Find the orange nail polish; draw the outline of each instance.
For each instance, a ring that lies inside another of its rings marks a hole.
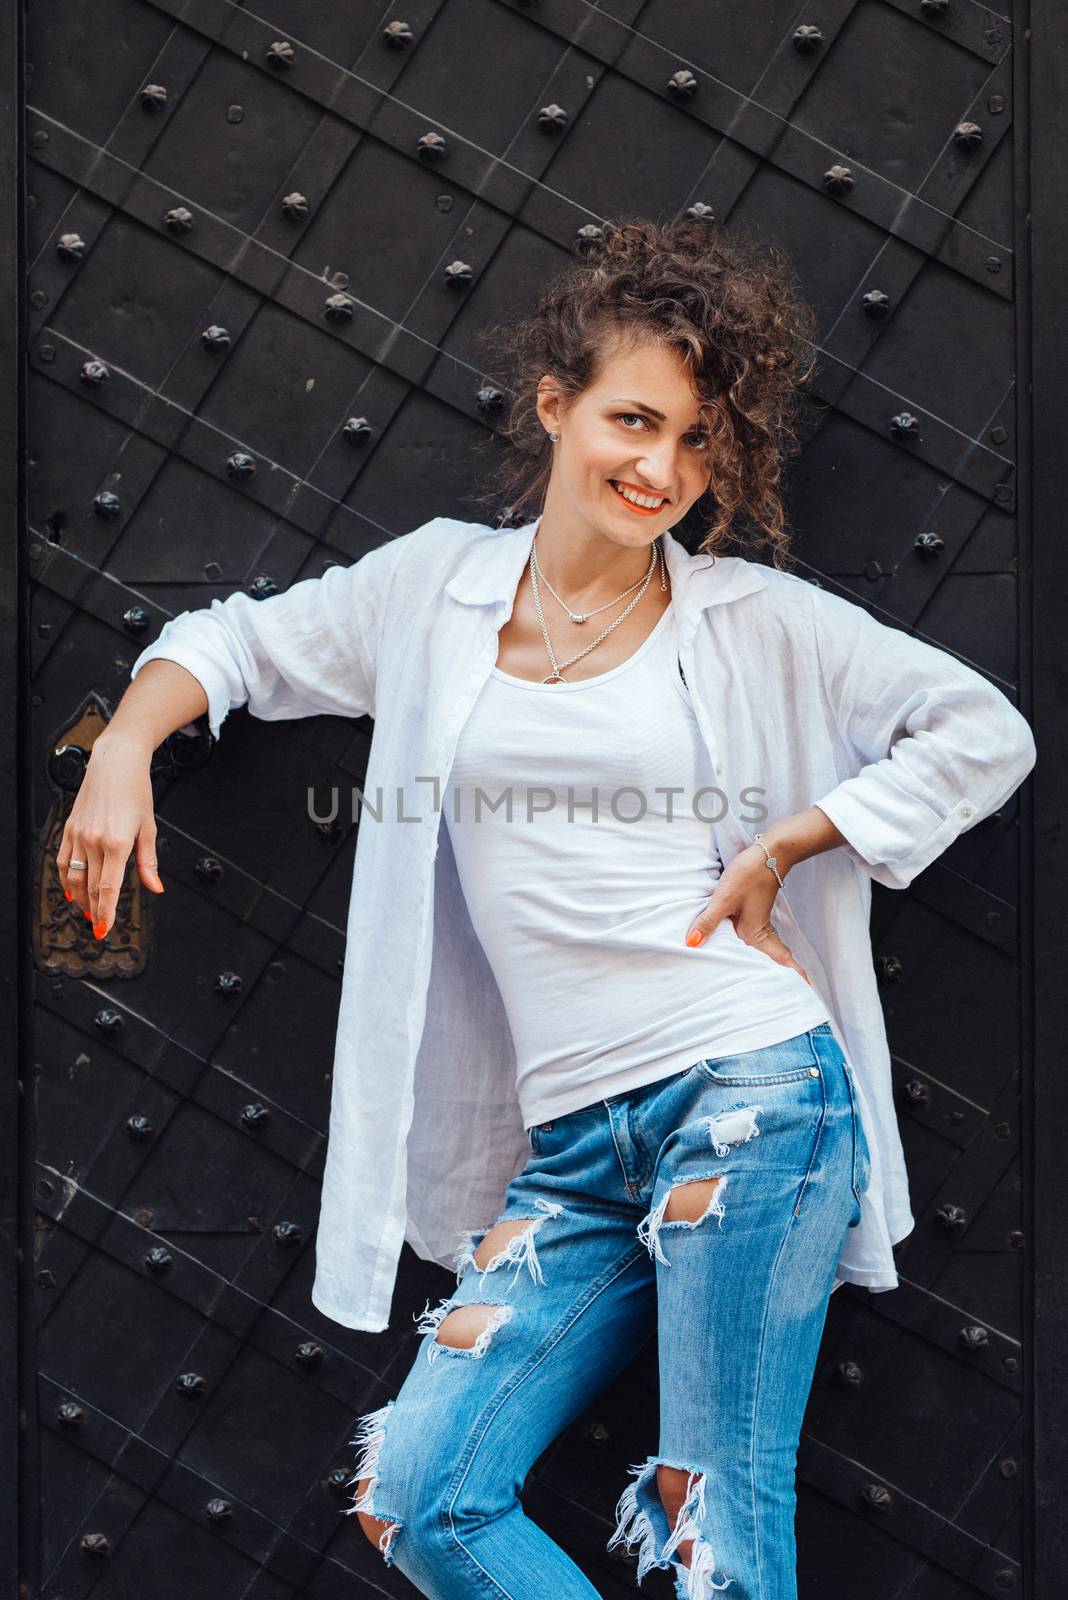
[[[86,919],[92,922],[92,915],[90,911],[84,911],[83,914],[85,915]]]
[[[65,899],[70,903],[73,899],[73,893],[65,888],[64,890]]]
[[[104,938],[106,933],[106,924],[102,919],[93,925],[94,938],[99,940]]]
[[[698,947],[702,942],[704,936],[700,929],[694,929],[688,933],[686,941],[690,947]]]

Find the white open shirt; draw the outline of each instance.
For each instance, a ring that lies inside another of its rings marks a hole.
[[[443,517],[260,602],[241,592],[170,620],[131,667],[161,656],[185,666],[205,688],[213,736],[235,706],[268,720],[328,714],[375,719],[364,793],[373,805],[380,784],[388,804],[383,820],[362,814],[354,863],[312,1300],[321,1313],[347,1327],[374,1332],[387,1328],[401,1247],[449,1268],[462,1232],[496,1222],[508,1182],[530,1156],[515,1090],[515,1055],[503,1002],[466,910],[440,802],[461,728],[490,672],[539,521],[505,531]],[[903,889],[961,834],[1004,804],[1032,769],[1037,755],[1031,728],[1009,699],[975,670],[809,581],[742,558],[691,556],[669,531],[663,539],[679,630],[680,658],[699,726],[730,808],[714,832],[723,866],[764,826],[817,803],[849,842],[794,866],[773,907],[772,920],[828,1007],[834,1032],[854,1070],[873,1165],[858,1227],[848,1229],[834,1280],[886,1291],[898,1283],[892,1247],[914,1227],[869,932],[870,880]]]

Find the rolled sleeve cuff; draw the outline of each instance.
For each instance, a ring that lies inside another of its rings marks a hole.
[[[866,869],[873,878],[890,888],[905,888],[981,815],[978,805],[967,797],[959,798],[942,818],[934,818],[930,809],[916,804],[915,830],[906,832],[901,818],[890,819],[880,815],[879,806],[855,790],[864,779],[853,778],[846,781],[815,802],[846,840],[845,851]]]
[[[159,640],[145,648],[137,657],[130,670],[131,681],[148,661],[155,659],[171,660],[183,667],[200,683],[208,699],[208,719],[210,731],[214,739],[218,740],[222,724],[233,705],[225,675],[210,655],[186,644],[173,644]]]

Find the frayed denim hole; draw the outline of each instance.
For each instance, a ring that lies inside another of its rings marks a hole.
[[[659,1242],[662,1229],[692,1230],[702,1226],[711,1215],[717,1217],[721,1228],[726,1213],[722,1201],[722,1194],[729,1180],[729,1173],[708,1173],[679,1180],[669,1186],[657,1204],[637,1226],[637,1237],[646,1247],[651,1257],[666,1266],[672,1265]],[[698,1218],[676,1218],[665,1220],[666,1209],[675,1190],[699,1182],[715,1182],[706,1206]]]
[[[384,1523],[377,1545],[387,1566],[394,1563],[393,1544],[403,1524],[388,1513],[379,1511],[375,1505],[379,1476],[378,1471],[379,1457],[385,1437],[386,1424],[395,1402],[391,1399],[383,1406],[365,1415],[360,1419],[356,1434],[349,1444],[360,1447],[352,1477],[345,1486],[357,1488],[361,1480],[368,1479],[365,1491],[356,1494],[352,1505],[344,1510],[344,1516],[362,1512]]]

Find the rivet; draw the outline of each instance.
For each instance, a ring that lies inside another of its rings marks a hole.
[[[811,1077],[819,1077],[819,1068],[814,1066],[808,1069],[809,1075]]]
[[[862,1504],[875,1511],[884,1512],[888,1511],[893,1503],[893,1498],[889,1490],[883,1484],[868,1484],[861,1492],[859,1498]]]
[[[336,294],[329,297],[324,304],[324,313],[328,321],[336,323],[341,323],[351,320],[355,303],[352,298],[344,294]]]
[[[669,92],[678,99],[683,100],[691,99],[696,93],[698,88],[698,79],[687,69],[683,68],[672,75],[666,86]]]
[[[871,316],[885,316],[890,308],[890,299],[881,289],[875,288],[866,292],[863,296],[860,303],[865,313]]]
[[[399,50],[409,47],[413,42],[414,37],[411,29],[407,22],[399,20],[393,20],[384,29],[381,37],[388,48]]]
[[[63,259],[71,261],[79,261],[84,255],[86,246],[81,237],[75,232],[67,232],[59,237],[56,248],[56,253]]]
[[[920,425],[918,418],[907,412],[901,412],[890,419],[890,431],[896,437],[907,437],[914,438],[919,436]]]
[[[266,56],[267,65],[274,70],[287,70],[293,65],[295,54],[293,47],[287,40],[272,42]]]
[[[429,131],[420,137],[416,146],[416,154],[418,159],[425,162],[437,162],[443,160],[447,152],[447,141],[438,131]]]
[[[114,520],[121,515],[122,507],[120,499],[111,491],[101,491],[94,499],[93,504],[94,513],[102,520]]]
[[[226,460],[226,471],[231,478],[246,479],[252,477],[256,471],[256,463],[246,452],[235,451]]]
[[[561,130],[566,126],[568,119],[567,112],[555,102],[553,102],[539,109],[536,120],[539,127],[550,133]]]
[[[352,416],[347,419],[343,427],[342,432],[345,439],[351,443],[364,444],[369,440],[372,434],[372,430],[367,418],[362,416]]]
[[[970,121],[963,121],[954,130],[953,137],[957,144],[966,148],[974,148],[982,143],[983,131],[980,125]]]
[[[810,24],[803,24],[796,29],[792,39],[792,42],[796,50],[803,54],[812,53],[825,41],[821,31],[817,26]]]
[[[836,195],[844,194],[853,188],[854,178],[851,169],[839,163],[834,163],[823,175],[823,185],[827,192]]]

